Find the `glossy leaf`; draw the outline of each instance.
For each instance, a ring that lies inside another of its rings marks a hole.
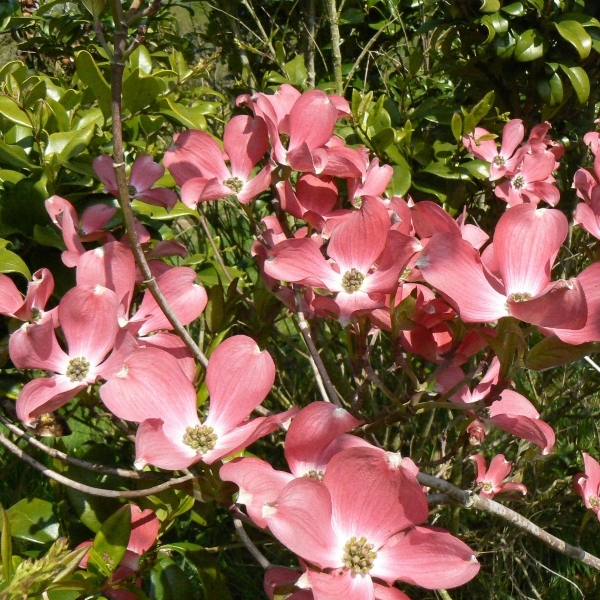
[[[90,53],[86,51],[80,51],[75,58],[75,64],[78,76],[93,92],[105,117],[111,116],[111,93],[109,84],[107,83]]]
[[[149,596],[151,600],[180,600],[183,598],[191,598],[194,596],[192,587],[188,577],[183,572],[179,566],[170,558],[164,557],[154,566],[150,574],[150,592]]]
[[[490,13],[498,12],[496,11],[500,10],[501,5],[499,0],[483,0],[482,5],[479,9],[483,12]]]
[[[161,87],[157,79],[152,76],[144,76],[139,68],[134,70],[130,76],[123,82],[123,107],[133,113],[137,113],[157,100],[161,91]]]
[[[54,510],[54,506],[50,502],[37,498],[25,498],[9,508],[6,512],[10,523],[11,535],[14,537],[38,544],[46,544],[57,540],[59,536],[59,522]]]
[[[534,29],[529,29],[522,33],[517,41],[514,52],[514,58],[519,62],[529,62],[537,59],[543,56],[544,52],[544,42],[543,37],[540,32]]]
[[[28,279],[32,278],[30,272],[24,261],[16,254],[4,248],[0,248],[0,273],[14,272],[23,274]]]
[[[31,128],[31,123],[27,117],[26,113],[18,107],[18,105],[12,100],[5,96],[0,96],[0,114],[12,122],[26,127]]]
[[[573,345],[563,342],[554,335],[543,340],[534,346],[525,356],[525,367],[536,371],[540,371],[551,368],[564,365],[581,359],[591,353],[597,350],[596,345],[592,343],[588,343],[579,345]]]
[[[574,20],[568,20],[554,23],[556,29],[561,37],[571,44],[576,50],[583,61],[590,53],[592,46],[592,39],[591,37],[580,23]]]
[[[580,67],[568,67],[561,64],[560,68],[568,77],[580,103],[582,104],[586,102],[590,93],[590,83],[586,72]]]
[[[125,554],[131,533],[131,510],[130,505],[125,505],[108,518],[103,524],[100,530],[95,537],[93,547],[94,552],[108,565],[110,570],[114,570]]]

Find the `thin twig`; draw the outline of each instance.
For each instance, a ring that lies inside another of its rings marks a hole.
[[[230,284],[234,280],[229,273],[224,262],[220,252],[214,241],[206,219],[204,215],[199,213],[200,222],[204,230],[213,251],[215,257],[222,269]]]
[[[0,433],[0,443],[19,458],[40,472],[47,477],[57,482],[84,493],[96,496],[115,498],[131,498],[144,497],[162,492],[175,486],[194,479],[194,476],[187,476],[171,480],[157,486],[140,490],[112,490],[94,487],[83,484],[70,479],[50,469],[30,456]]]
[[[448,501],[453,500],[465,508],[482,510],[499,517],[536,538],[555,550],[600,571],[600,559],[588,553],[579,547],[573,546],[547,532],[517,512],[499,503],[472,492],[465,491],[442,479],[423,473],[419,473],[417,479],[420,484],[444,493],[427,496],[429,504],[434,497],[438,503],[447,503],[445,495]]]
[[[152,473],[109,467],[93,463],[73,457],[58,450],[50,447],[44,444],[28,433],[13,424],[7,419],[0,414],[0,421],[14,434],[24,439],[31,445],[52,457],[72,465],[100,473],[134,479],[160,479],[160,475],[156,473]]]
[[[246,532],[240,519],[236,517],[234,520],[234,525],[238,536],[248,550],[261,566],[265,570],[272,566],[268,559],[259,551]]]
[[[123,151],[121,101],[124,66],[124,59],[127,49],[127,42],[128,32],[124,17],[120,0],[112,0],[113,16],[115,24],[114,49],[114,56],[111,62],[112,103],[112,120],[114,160],[113,166],[115,173],[118,191],[118,197],[131,244],[131,248],[146,284],[152,295],[178,335],[184,342],[196,360],[207,368],[208,360],[179,320],[162,293],[149,267],[140,244],[135,225],[135,220],[130,201],[125,166],[125,160]]]
[[[316,44],[315,37],[315,0],[309,0],[307,10],[308,15],[307,18],[307,24],[306,28],[307,32],[307,50],[306,63],[308,76],[307,83],[310,88],[314,88],[315,84],[315,48]]]
[[[326,401],[332,402],[338,406],[342,406],[337,391],[333,385],[322,360],[315,345],[311,335],[310,328],[305,318],[302,308],[302,297],[299,289],[294,289],[297,316],[300,330],[309,351],[317,368],[315,375],[318,384],[321,383],[327,391],[326,396]]]

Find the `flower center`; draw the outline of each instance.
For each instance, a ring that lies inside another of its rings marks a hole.
[[[493,161],[492,161],[494,165],[499,166],[504,166],[506,162],[505,158],[500,155],[498,155],[494,157]]]
[[[514,188],[518,190],[523,188],[525,185],[525,179],[522,175],[518,175],[512,180],[512,184]]]
[[[42,316],[42,313],[39,308],[33,307],[31,309],[31,321],[35,323],[39,322]]]
[[[69,378],[71,382],[80,381],[84,381],[87,376],[89,371],[90,363],[83,357],[78,357],[70,360],[67,367],[65,375]]]
[[[136,187],[132,185],[128,185],[128,193],[130,197],[131,198],[133,198],[137,195],[138,191]]]
[[[240,192],[243,187],[243,183],[239,178],[235,177],[231,177],[223,182],[226,186],[230,187],[236,194]]]
[[[368,543],[365,537],[358,539],[354,536],[345,544],[343,560],[345,566],[358,574],[366,574],[372,569],[374,561],[378,554],[373,549],[373,545]]]
[[[213,428],[205,425],[197,425],[194,427],[187,427],[185,435],[183,437],[183,442],[187,445],[203,454],[204,454],[211,450],[215,447],[218,436],[214,432]]]
[[[588,501],[591,507],[594,508],[600,508],[600,498],[597,497],[599,496],[592,495],[588,497]]]
[[[361,285],[365,279],[364,275],[354,268],[344,274],[342,278],[342,286],[345,292],[352,293],[359,290]]]
[[[362,207],[363,201],[361,197],[357,196],[355,197],[354,198],[354,206],[358,209],[360,209]]]
[[[314,479],[318,481],[322,481],[324,476],[324,471],[310,470],[303,476]]]
[[[526,301],[531,299],[531,294],[527,292],[524,292],[520,293],[513,293],[509,295],[508,299],[514,302],[521,302]]]
[[[490,482],[484,482],[482,486],[482,490],[486,492],[491,492],[493,489],[493,484]]]

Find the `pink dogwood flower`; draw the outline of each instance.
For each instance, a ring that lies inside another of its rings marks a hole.
[[[134,160],[129,178],[128,192],[131,199],[137,199],[149,204],[163,207],[170,211],[177,202],[177,196],[174,191],[163,187],[155,188],[151,187],[164,175],[164,167],[154,162],[152,155],[142,155]],[[107,192],[118,197],[118,189],[113,164],[113,158],[109,155],[102,155],[93,159],[93,167],[105,187]]]
[[[299,411],[290,425],[285,442],[285,454],[291,473],[275,470],[265,461],[252,457],[237,458],[225,464],[220,470],[220,477],[225,481],[233,481],[239,488],[238,503],[246,505],[248,514],[259,527],[266,528],[267,524],[262,515],[262,508],[265,503],[275,501],[280,492],[288,483],[296,478],[307,477],[322,480],[330,460],[336,454],[347,448],[358,446],[371,446],[367,442],[346,432],[360,425],[362,421],[357,420],[345,410],[327,402],[314,402]]]
[[[54,289],[54,280],[51,272],[45,268],[41,268],[32,275],[32,279],[29,283],[25,298],[24,299],[12,280],[4,274],[0,274],[0,314],[24,321],[40,324],[48,320],[53,320],[55,326],[59,325],[56,308],[46,312],[45,307]]]
[[[196,208],[199,202],[218,199],[233,195],[244,205],[270,186],[272,166],[268,164],[255,177],[251,177],[251,172],[268,150],[267,130],[264,121],[241,115],[231,119],[225,128],[224,137],[225,154],[214,139],[204,131],[188,130],[179,135],[170,149],[165,153],[164,162],[181,188],[182,201],[190,208]],[[226,158],[230,161],[230,169],[225,164]]]
[[[521,483],[512,482],[502,483],[510,472],[511,467],[511,463],[506,460],[503,454],[495,455],[490,463],[489,469],[486,468],[486,462],[483,455],[477,454],[469,458],[476,463],[477,475],[475,482],[480,486],[479,494],[484,497],[492,499],[496,494],[515,492],[521,492],[524,496],[527,492],[527,488]]]
[[[600,521],[600,465],[597,460],[585,453],[582,453],[584,464],[584,473],[579,473],[573,477],[573,485],[575,490],[583,499],[586,507],[592,510],[597,515]]]
[[[374,577],[390,585],[399,580],[430,589],[456,587],[472,579],[479,571],[479,564],[470,548],[444,530],[417,526],[427,518],[428,511],[426,499],[416,479],[417,468],[409,459],[374,448],[349,448],[335,455],[330,461],[322,482],[309,478],[295,479],[284,488],[275,502],[266,504],[263,509],[263,516],[274,536],[298,556],[321,569],[320,573],[309,568],[300,587],[310,587],[316,600],[374,599]]]
[[[80,391],[100,378],[106,378],[112,371],[118,358],[118,352],[105,360],[108,353],[115,347],[118,332],[117,311],[118,300],[114,292],[102,286],[78,285],[65,294],[58,307],[58,316],[63,333],[66,339],[68,351],[64,351],[58,344],[53,322],[49,320],[41,324],[26,324],[12,335],[9,344],[10,357],[17,368],[43,369],[55,373],[50,377],[36,378],[25,385],[17,400],[16,406],[18,418],[26,424],[30,424],[41,414],[55,410],[65,404]]]
[[[511,208],[500,218],[494,234],[493,253],[500,277],[496,278],[483,264],[478,252],[469,244],[453,234],[442,232],[433,236],[416,263],[426,281],[445,296],[457,310],[464,322],[491,322],[505,316],[513,316],[521,320],[543,327],[580,329],[585,325],[587,317],[587,305],[581,284],[577,279],[550,281],[551,268],[568,230],[567,218],[559,211],[551,209],[537,209],[533,204],[524,204]]]
[[[139,423],[136,439],[136,468],[142,468],[149,463],[164,469],[183,469],[200,460],[208,464],[235,452],[286,423],[298,409],[292,409],[282,414],[248,420],[248,416],[263,400],[272,386],[275,378],[275,367],[272,359],[266,351],[261,351],[251,338],[239,335],[222,342],[211,356],[207,370],[206,383],[210,396],[210,406],[204,423],[200,421],[196,406],[196,392],[191,382],[183,373],[174,357],[161,350],[150,348],[142,348],[131,353],[121,364],[120,368],[100,389],[101,398],[112,413],[120,418]]]

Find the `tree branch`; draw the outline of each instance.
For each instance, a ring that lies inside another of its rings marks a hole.
[[[335,0],[325,0],[330,27],[332,48],[334,77],[336,85],[336,91],[339,95],[343,95],[344,92],[342,70],[342,60],[340,46],[341,44],[340,39],[338,14]]]
[[[184,477],[173,479],[157,486],[140,490],[125,490],[123,491],[98,488],[79,483],[66,477],[47,467],[30,456],[0,433],[0,443],[19,458],[47,477],[55,481],[84,493],[96,496],[115,498],[133,498],[144,497],[156,494],[188,481],[195,479],[195,477],[188,475]]]
[[[428,503],[447,503],[452,500],[457,502],[465,508],[481,510],[501,518],[516,527],[538,539],[551,548],[600,571],[600,559],[588,553],[579,547],[573,546],[547,532],[515,511],[499,503],[472,492],[465,491],[442,479],[423,473],[419,473],[417,479],[420,484],[444,493],[428,495]]]
[[[119,200],[122,210],[125,223],[131,243],[131,247],[137,264],[142,274],[145,283],[159,306],[173,327],[175,331],[184,342],[196,360],[206,367],[208,360],[179,320],[162,293],[149,267],[140,244],[135,225],[135,220],[131,206],[125,167],[125,161],[123,149],[121,103],[124,63],[127,50],[128,29],[124,19],[120,0],[112,0],[112,6],[115,25],[114,48],[114,54],[111,64],[112,116],[114,167],[117,184]]]

